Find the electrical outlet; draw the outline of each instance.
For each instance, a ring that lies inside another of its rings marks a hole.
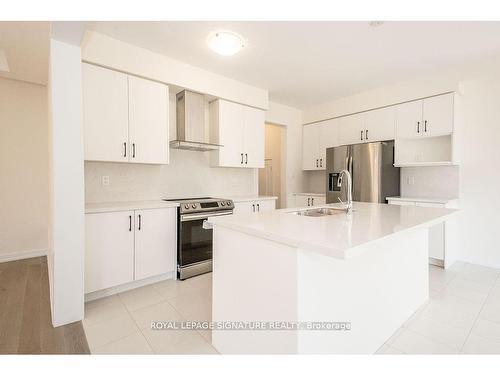
[[[101,179],[102,185],[103,186],[109,186],[110,182],[110,177],[108,176],[102,176],[102,181]]]
[[[409,183],[410,185],[414,185],[415,181],[414,176],[409,176]]]

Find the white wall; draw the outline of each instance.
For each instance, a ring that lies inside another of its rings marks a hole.
[[[82,97],[81,74],[81,56],[80,47],[50,39],[50,60],[48,92],[49,96],[49,141],[51,198],[50,214],[49,277],[51,291],[52,324],[58,326],[83,319],[84,307],[83,277],[84,273],[84,201],[83,156]]]
[[[442,194],[454,194],[459,190],[460,203],[462,208],[458,243],[462,260],[491,267],[500,268],[500,253],[495,235],[500,209],[500,199],[498,192],[500,185],[500,176],[496,171],[496,167],[500,161],[500,148],[497,143],[500,138],[500,99],[498,87],[500,87],[500,56],[495,56],[490,58],[445,69],[402,82],[386,86],[329,102],[304,110],[303,123],[308,123],[366,110],[448,91],[459,91],[462,95],[460,99],[463,116],[460,131],[459,167],[453,170],[447,167],[404,169],[402,173],[403,177],[412,174],[416,176],[415,184],[419,183],[419,187],[402,186],[404,193],[422,196],[438,196]],[[429,178],[437,183],[424,182],[421,178]]]
[[[401,181],[400,190],[401,196],[412,197],[445,198],[455,198],[459,197],[459,175],[460,167],[456,166],[445,166],[443,167],[421,167],[401,168]],[[408,177],[412,177],[413,183],[409,183]]]
[[[209,196],[225,196],[257,194],[258,188],[255,170],[238,168],[210,168],[209,163],[209,152],[200,152],[174,149],[170,149],[170,165],[154,165],[96,162],[85,162],[85,198],[87,203],[120,201]],[[171,139],[176,139],[176,105],[175,94],[171,93],[170,98],[169,122],[170,128],[169,135]],[[110,186],[103,186],[101,181],[103,175],[110,176]],[[208,115],[205,115],[206,127],[208,124]]]
[[[302,170],[302,112],[298,109],[277,103],[269,102],[269,108],[266,114],[266,122],[274,124],[282,125],[286,127],[285,161],[285,172],[282,177],[282,186],[285,185],[286,207],[292,207],[296,204],[292,193],[303,191],[305,182],[304,177],[304,173]]]
[[[49,184],[48,173],[48,134],[47,111],[47,94],[44,86],[4,78],[0,78],[0,229],[0,262],[45,254],[48,247],[48,188]]]
[[[177,86],[216,97],[264,109],[268,109],[268,94],[267,90],[255,87],[181,62],[160,54],[126,43],[122,42],[99,33],[87,31],[82,46],[82,60],[107,67]]]

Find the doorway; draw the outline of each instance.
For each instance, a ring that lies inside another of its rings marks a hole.
[[[259,170],[259,195],[277,196],[276,208],[284,208],[284,194],[285,184],[281,182],[284,180],[284,156],[285,127],[278,125],[266,123],[265,126],[265,167]]]

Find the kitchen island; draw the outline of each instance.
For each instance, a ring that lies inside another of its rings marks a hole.
[[[292,209],[287,209],[243,215],[209,218],[214,230],[213,255],[213,299],[212,318],[214,322],[274,322],[276,327],[293,327],[293,323],[334,322],[339,324],[328,325],[331,329],[312,330],[304,329],[275,329],[231,330],[213,330],[212,343],[219,352],[249,354],[272,353],[297,353],[366,354],[375,352],[428,298],[428,228],[455,215],[457,210],[400,206],[370,203],[354,203],[353,212],[331,211],[332,215],[318,216],[306,216]],[[338,209],[338,204],[323,206]]]

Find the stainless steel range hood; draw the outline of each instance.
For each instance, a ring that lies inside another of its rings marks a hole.
[[[170,142],[170,146],[173,148],[195,151],[209,151],[219,149],[220,145],[208,143],[206,142],[205,127],[205,100],[203,95],[185,90],[178,93],[176,97],[176,113],[177,139]]]

